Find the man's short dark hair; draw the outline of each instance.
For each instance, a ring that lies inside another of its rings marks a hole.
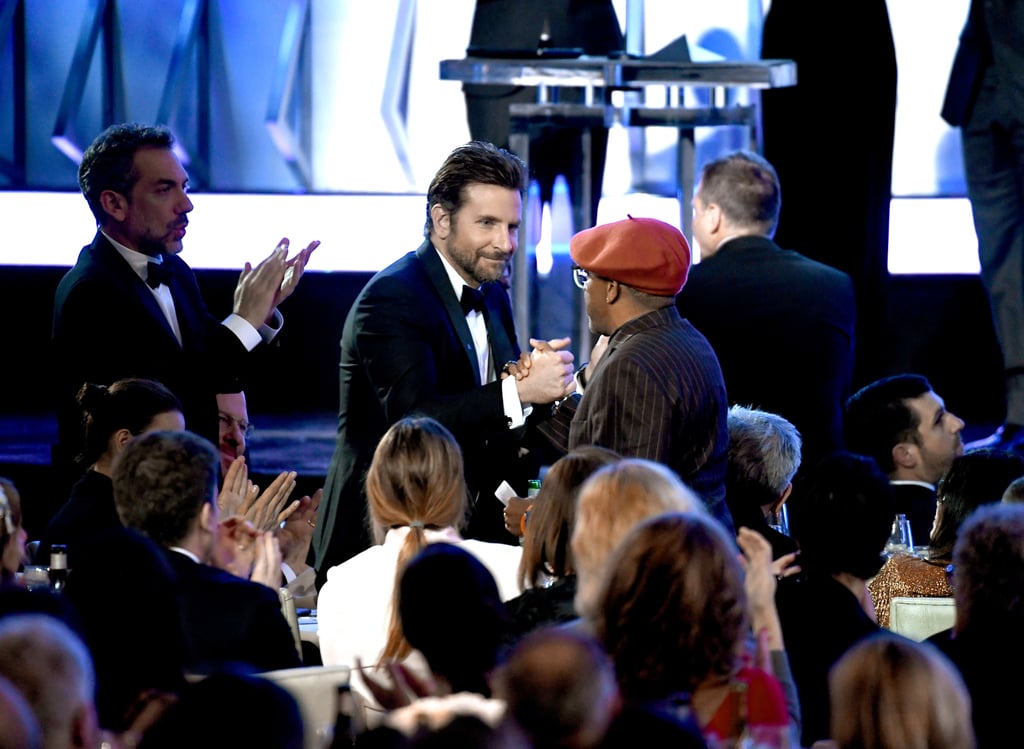
[[[923,375],[907,373],[884,377],[863,387],[847,399],[844,420],[844,434],[847,448],[852,452],[873,457],[882,470],[888,474],[895,469],[891,449],[902,442],[919,443],[918,429],[920,421],[917,413],[907,405],[906,401],[920,397],[932,391],[931,383]]]
[[[515,154],[484,141],[472,141],[451,152],[435,175],[428,189],[424,235],[429,238],[433,225],[431,210],[435,204],[440,205],[453,219],[465,201],[465,189],[472,184],[494,185],[518,191],[522,196],[527,186],[527,173],[525,163]]]
[[[761,234],[770,237],[774,235],[781,207],[781,189],[779,179],[775,169],[765,158],[751,151],[738,151],[706,163],[701,173],[698,196],[703,203],[718,205],[728,220],[738,226],[757,228]]]
[[[125,123],[110,126],[99,135],[86,150],[79,167],[79,185],[99,226],[106,223],[108,215],[101,205],[101,194],[107,190],[115,191],[130,200],[131,192],[139,177],[134,167],[134,158],[137,151],[143,148],[157,148],[170,149],[174,143],[174,138],[170,130],[163,126],[151,126],[138,123]]]
[[[178,545],[189,533],[204,504],[215,502],[217,489],[219,460],[217,451],[208,440],[187,431],[155,431],[133,439],[116,459],[113,471],[114,501],[122,523],[142,533],[163,547]]]

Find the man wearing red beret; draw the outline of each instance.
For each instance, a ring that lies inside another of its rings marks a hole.
[[[569,242],[576,284],[583,289],[591,333],[601,336],[589,364],[578,372],[577,383],[582,395],[566,398],[540,430],[550,439],[571,449],[591,443],[612,449],[625,456],[646,458],[669,466],[703,498],[711,514],[733,531],[732,519],[724,500],[728,445],[726,388],[715,352],[701,333],[679,315],[674,299],[686,281],[690,265],[690,248],[680,230],[653,218],[630,218],[577,233]]]

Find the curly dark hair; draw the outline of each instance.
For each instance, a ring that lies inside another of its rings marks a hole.
[[[133,188],[139,177],[134,165],[134,158],[137,151],[144,148],[155,148],[170,149],[175,142],[172,132],[165,126],[153,126],[137,123],[124,123],[110,126],[99,135],[86,150],[79,166],[79,185],[99,226],[105,225],[108,215],[101,205],[101,194],[107,190],[115,191],[129,199]]]
[[[205,503],[214,503],[217,492],[219,457],[216,449],[208,440],[189,432],[155,431],[133,439],[115,460],[113,471],[113,489],[116,508],[123,524],[142,533],[159,545],[165,547],[177,545],[188,535]]]

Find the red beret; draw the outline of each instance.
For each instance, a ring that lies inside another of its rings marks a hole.
[[[630,215],[627,219],[586,229],[573,236],[570,241],[570,255],[576,265],[598,276],[616,281],[647,293],[660,296],[672,296],[677,294],[686,282],[692,253],[683,234],[674,226],[652,218],[634,218]]]

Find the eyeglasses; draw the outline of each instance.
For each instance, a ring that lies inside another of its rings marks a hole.
[[[574,265],[572,269],[574,284],[580,289],[584,289],[590,277],[588,271],[578,265]]]
[[[254,431],[254,426],[250,423],[221,412],[219,415],[219,420],[222,427],[230,430],[236,427],[240,430],[246,439],[250,438]]]

